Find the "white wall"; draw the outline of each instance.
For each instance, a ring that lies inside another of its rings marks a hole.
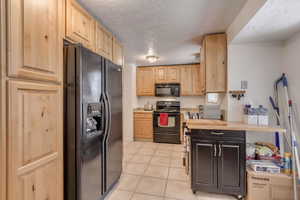
[[[241,80],[245,80],[248,81],[248,88],[246,92],[246,97],[239,101],[229,96],[228,99],[228,121],[242,121],[243,113],[243,103],[248,102],[256,106],[260,105],[269,108],[270,119],[274,119],[272,113],[268,98],[273,95],[273,85],[275,80],[281,75],[282,57],[282,48],[281,44],[230,44],[228,47],[228,86],[229,90],[241,90]],[[270,142],[274,142],[274,138],[273,134],[259,133],[249,133],[247,136],[247,142],[263,141]],[[274,125],[274,120],[270,123]]]
[[[123,75],[123,139],[125,142],[129,141],[133,141],[133,110],[136,106],[136,96],[135,91],[136,71],[136,67],[132,65],[126,65],[124,66]]]
[[[288,80],[289,86],[288,84],[290,94],[294,104],[294,107],[296,111],[296,122],[299,138],[300,122],[300,70],[300,33],[299,33],[294,36],[285,42],[283,50],[283,59],[282,72],[286,73]]]

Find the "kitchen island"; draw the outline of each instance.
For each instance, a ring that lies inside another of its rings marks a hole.
[[[191,187],[194,193],[198,190],[202,191],[235,195],[241,200],[246,194],[246,131],[263,132],[271,133],[278,132],[285,132],[285,129],[265,126],[259,126],[251,125],[235,122],[231,122],[208,120],[186,120],[185,122],[186,134],[190,153],[189,157],[191,169]]]

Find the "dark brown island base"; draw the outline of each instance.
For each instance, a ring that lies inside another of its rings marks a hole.
[[[285,132],[285,130],[280,128],[274,128],[262,126],[256,126],[239,123],[224,122],[226,123],[221,125],[206,124],[202,124],[200,120],[187,120],[185,126],[187,129],[186,135],[190,137],[191,183],[191,187],[194,193],[197,191],[201,191],[234,195],[239,199],[243,199],[246,195],[246,131],[275,132]]]

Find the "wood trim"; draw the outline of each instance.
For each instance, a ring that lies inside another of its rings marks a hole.
[[[6,200],[6,145],[6,91],[6,79],[6,44],[6,10],[6,2],[5,0],[1,0],[0,3],[0,14],[1,12],[0,21],[0,164],[0,200]]]
[[[49,155],[41,159],[27,165],[22,167],[17,170],[17,175],[22,175],[28,173],[29,173],[34,170],[38,167],[40,167],[49,163],[50,162],[55,160],[58,159],[59,155],[56,151],[55,153]]]

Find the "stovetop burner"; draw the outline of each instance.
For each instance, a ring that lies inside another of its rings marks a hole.
[[[180,110],[176,109],[159,109],[154,112],[161,112],[159,113],[166,112],[180,112]]]
[[[178,101],[158,101],[156,104],[156,112],[180,112],[180,102]]]

